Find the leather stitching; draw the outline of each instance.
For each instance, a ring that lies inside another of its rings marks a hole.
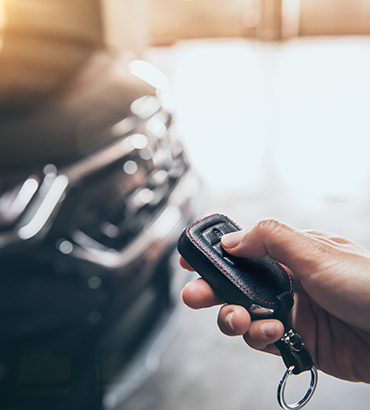
[[[227,276],[241,288],[250,295],[254,298],[264,303],[271,305],[277,305],[277,302],[274,302],[266,301],[261,298],[260,298],[252,293],[247,289],[236,279],[227,272],[209,253],[198,243],[190,233],[190,229],[199,223],[213,216],[219,215],[223,216],[224,215],[220,214],[215,213],[215,214],[210,215],[199,220],[190,225],[187,230],[188,235],[194,244],[199,248],[215,263],[220,267],[222,271],[226,273]],[[290,275],[286,272],[288,276],[290,284],[290,290],[289,292],[291,295],[292,291],[292,280]],[[235,222],[234,223],[238,226]]]

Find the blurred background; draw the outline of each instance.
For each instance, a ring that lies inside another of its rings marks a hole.
[[[245,227],[264,217],[274,217],[299,228],[330,231],[370,248],[370,113],[370,2],[365,0],[40,0],[1,0],[2,43],[0,72],[1,104],[8,104],[14,95],[44,96],[54,89],[85,60],[90,51],[98,46],[133,54],[151,63],[167,75],[171,86],[175,125],[194,169],[203,182],[207,200],[203,209],[203,213],[224,212]],[[179,329],[163,356],[154,375],[120,406],[120,410],[253,410],[277,409],[276,387],[285,369],[281,360],[249,349],[242,340],[224,337],[216,327],[217,307],[197,313],[182,307],[178,321]],[[344,382],[321,374],[317,391],[308,408],[344,409],[350,407],[367,410],[370,399],[370,386]],[[309,382],[302,376],[292,390],[292,400],[301,398]]]
[[[168,75],[172,84],[179,128],[194,165],[202,176],[207,190],[207,212],[224,212],[246,227],[264,217],[274,217],[303,229],[319,229],[345,236],[369,248],[370,244],[370,171],[368,157],[370,146],[370,85],[368,73],[370,69],[370,3],[366,1],[258,0],[208,0],[192,1],[150,0],[148,17],[151,46],[144,54]],[[128,409],[144,408],[151,399],[157,409],[277,409],[275,390],[282,368],[280,360],[250,350],[240,341],[220,335],[216,327],[217,308],[202,312],[187,312],[185,322],[165,358],[160,372],[129,405]],[[343,409],[353,405],[364,410],[368,408],[370,390],[368,386],[344,382],[320,374],[320,382],[314,398],[307,408]],[[305,388],[308,379],[297,381],[296,400]]]

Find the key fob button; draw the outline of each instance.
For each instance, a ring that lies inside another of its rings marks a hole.
[[[203,236],[208,243],[212,246],[216,244],[220,243],[221,239],[223,235],[222,231],[220,230],[216,227],[212,227],[203,232]]]
[[[184,258],[213,288],[218,295],[227,303],[241,305],[251,312],[253,319],[272,317],[285,321],[288,314],[293,304],[293,283],[287,272],[275,261],[268,257],[260,259],[235,258],[222,249],[221,240],[222,236],[228,233],[240,230],[240,227],[224,215],[215,214],[195,222],[184,229],[179,239],[178,250]]]
[[[278,401],[283,409],[296,409],[301,408],[310,400],[317,384],[317,371],[308,352],[305,348],[302,340],[288,324],[288,314],[293,305],[293,296],[294,292],[292,279],[282,266],[268,256],[260,259],[235,258],[225,252],[221,245],[221,239],[223,235],[240,229],[234,222],[224,215],[214,214],[195,222],[184,229],[178,241],[178,250],[184,258],[209,284],[213,289],[226,303],[244,306],[249,311],[252,320],[275,318],[281,320],[288,330],[283,337],[274,343],[281,353],[287,370],[278,388]],[[285,400],[285,389],[287,377],[293,374],[299,374],[307,370],[311,370],[311,380],[309,389],[303,398],[298,402],[292,405],[287,404]]]

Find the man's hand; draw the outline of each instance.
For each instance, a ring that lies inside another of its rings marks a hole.
[[[295,288],[295,303],[290,316],[290,324],[303,338],[317,368],[333,376],[352,381],[361,381],[370,383],[370,286],[370,252],[348,240],[325,233],[313,231],[300,231],[274,220],[264,220],[249,229],[225,235],[222,239],[222,245],[227,252],[235,256],[254,258],[261,258],[268,255],[282,264],[292,275]],[[284,328],[281,322],[272,319],[251,321],[250,315],[243,307],[232,305],[223,305],[219,311],[218,324],[222,332],[230,336],[241,335],[252,348],[278,354],[278,351],[273,344],[283,335]],[[187,284],[182,292],[182,298],[185,304],[194,309],[204,308],[223,303],[203,279],[198,279]],[[193,270],[181,256],[180,263],[184,269]]]

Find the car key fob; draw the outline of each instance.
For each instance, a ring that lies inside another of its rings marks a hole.
[[[288,325],[288,315],[294,303],[294,292],[292,278],[280,264],[267,256],[260,259],[254,259],[235,257],[227,253],[221,246],[221,239],[223,235],[240,230],[239,226],[225,215],[219,214],[213,214],[195,222],[184,229],[178,241],[178,249],[183,258],[208,282],[213,289],[226,303],[240,305],[246,308],[250,313],[252,320],[272,318],[282,321],[285,327],[285,332],[282,338],[274,343],[280,352],[287,369],[278,387],[278,401],[283,410],[299,410],[308,403],[316,389],[318,376],[316,369],[300,335]],[[297,375],[306,371],[311,371],[311,381],[307,392],[300,401],[291,405],[285,401],[285,390],[288,377],[293,374]]]
[[[241,305],[249,311],[252,319],[276,318],[284,322],[293,305],[293,283],[290,276],[281,265],[268,256],[261,259],[253,259],[234,257],[226,253],[221,246],[221,237],[228,233],[240,230],[239,226],[225,215],[214,214],[195,222],[183,230],[178,243],[178,250],[183,257],[211,286],[218,295],[227,303]]]

